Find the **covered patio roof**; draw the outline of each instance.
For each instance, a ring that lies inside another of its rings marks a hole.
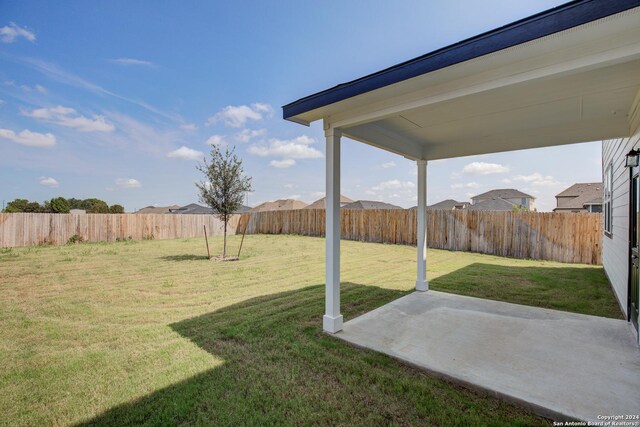
[[[416,290],[425,292],[429,289],[426,271],[426,232],[427,164],[430,160],[625,137],[629,137],[640,119],[640,0],[577,0],[381,71],[301,99],[283,107],[284,118],[302,124],[323,120],[326,142],[326,311],[323,321],[324,330],[333,334],[343,329],[343,318],[340,312],[340,146],[342,135],[417,161],[417,269]]]
[[[378,72],[295,101],[283,107],[284,119],[304,124],[323,119],[327,128],[339,129],[342,135],[413,159],[429,160],[591,141],[629,136],[640,89],[640,0],[577,0]]]

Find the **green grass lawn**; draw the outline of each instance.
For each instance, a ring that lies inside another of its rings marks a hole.
[[[204,239],[104,243],[0,250],[0,425],[136,424],[275,425],[539,425],[548,422],[519,407],[450,384],[377,353],[352,347],[321,332],[324,297],[324,239],[289,236],[247,236],[241,261],[222,263],[205,259]],[[436,290],[609,317],[621,316],[601,267],[518,260],[456,252],[428,250],[430,285]],[[415,248],[344,241],[342,245],[342,312],[347,320],[411,292],[415,279]],[[238,246],[239,237],[230,238],[231,251]],[[218,250],[222,239],[216,238],[211,245]]]

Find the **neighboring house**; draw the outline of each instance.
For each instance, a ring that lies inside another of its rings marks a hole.
[[[324,209],[326,204],[326,197],[324,197],[318,200],[317,200],[304,208],[305,209]],[[353,200],[341,194],[340,199],[340,206],[342,207],[350,203],[351,203],[355,202]]]
[[[379,201],[374,201],[360,200],[343,206],[342,205],[343,209],[363,210],[384,209],[403,209],[402,207],[387,203]]]
[[[187,205],[175,209],[171,209],[169,213],[174,214],[214,214],[214,210],[207,206],[204,206],[194,203]],[[250,207],[242,205],[235,213],[242,213],[247,211],[251,209]]]
[[[140,214],[165,214],[169,213],[173,209],[178,209],[180,205],[173,205],[169,206],[148,206],[141,209],[133,213]]]
[[[472,202],[472,205],[488,200],[502,199],[503,200],[509,202],[513,205],[519,205],[531,211],[535,210],[535,198],[532,196],[515,189],[494,189],[471,198]],[[500,202],[496,205],[502,205]],[[502,211],[506,209],[498,209]]]
[[[557,212],[602,212],[603,185],[602,181],[597,183],[577,183],[556,195],[557,207],[552,211]]]
[[[470,202],[459,202],[455,200],[451,199],[447,199],[429,206],[427,206],[427,210],[460,210],[465,209],[470,206]]]
[[[292,199],[281,199],[279,200],[266,202],[259,205],[251,209],[250,208],[250,212],[261,212],[265,211],[286,210],[292,210],[306,208],[307,204],[301,201]]]
[[[484,199],[477,202],[469,206],[466,210],[473,211],[512,211],[522,205],[516,204],[506,199],[496,198],[493,199]]]

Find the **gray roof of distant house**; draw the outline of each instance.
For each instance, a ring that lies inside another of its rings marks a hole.
[[[265,202],[255,207],[250,209],[251,212],[262,212],[266,211],[287,210],[293,210],[305,208],[307,204],[299,200],[291,199],[280,199],[278,200]]]
[[[491,199],[485,200],[480,201],[467,207],[466,210],[475,211],[511,211],[516,204],[512,203],[500,198]]]
[[[479,199],[494,199],[501,198],[499,199],[522,198],[528,198],[535,199],[535,197],[515,189],[494,189],[481,194],[471,197],[472,200]]]
[[[556,195],[558,205],[554,210],[570,210],[584,209],[584,205],[595,205],[602,204],[603,190],[603,182],[597,182],[595,183],[577,183],[573,185]]]
[[[175,209],[171,209],[169,213],[176,214],[212,214],[215,212],[212,208],[193,203]],[[249,210],[251,208],[243,205],[235,213],[241,213]]]
[[[172,209],[171,212],[173,214],[210,214],[214,211],[209,207],[204,206],[194,203],[177,208],[178,209]]]
[[[459,202],[455,200],[451,199],[447,199],[440,202],[427,206],[427,209],[438,210],[452,210],[457,206],[467,206],[471,204],[468,202]]]
[[[317,200],[302,209],[324,209],[325,207],[326,201],[326,197]],[[353,201],[353,200],[343,195],[340,195],[340,204],[343,205],[354,202]]]
[[[168,213],[171,211],[170,210],[179,208],[179,205],[171,205],[169,206],[148,206],[141,209],[135,212],[137,214],[163,214]]]
[[[383,209],[403,209],[402,207],[395,205],[379,201],[358,200],[358,201],[343,206],[343,209],[358,209],[362,210]]]

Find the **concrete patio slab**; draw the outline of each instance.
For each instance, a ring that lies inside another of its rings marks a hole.
[[[413,293],[345,323],[343,330],[334,336],[356,345],[384,353],[438,375],[528,406],[538,413],[556,420],[571,418],[586,421],[603,421],[597,416],[640,414],[640,350],[629,322],[430,291]]]

